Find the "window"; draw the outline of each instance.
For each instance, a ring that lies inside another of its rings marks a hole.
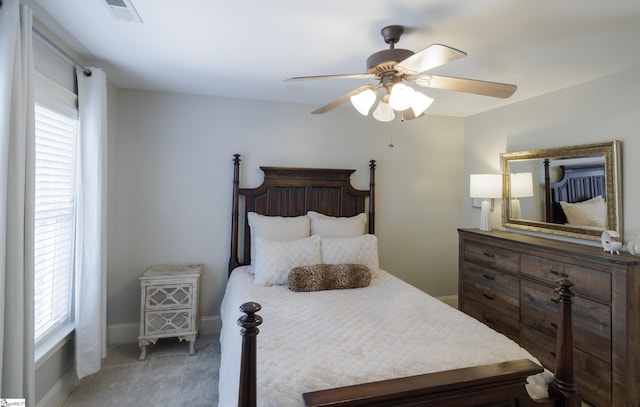
[[[74,251],[75,228],[76,156],[78,117],[75,95],[38,76],[36,82],[35,131],[35,198],[34,241],[35,294],[34,298],[35,318],[35,340],[37,344],[63,326],[67,326],[73,321]]]

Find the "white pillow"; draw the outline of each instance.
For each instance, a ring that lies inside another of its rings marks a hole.
[[[321,237],[332,238],[337,238],[354,237],[364,235],[367,218],[366,214],[362,213],[352,217],[333,217],[312,211],[308,211],[307,216],[309,217],[311,225],[311,235],[319,234]]]
[[[275,240],[292,240],[299,239],[310,236],[310,221],[307,216],[287,217],[261,215],[250,211],[247,215],[250,228],[251,238],[251,264],[255,264],[256,251],[255,250],[256,238]]]
[[[322,259],[322,263],[327,264],[362,264],[368,267],[371,274],[374,278],[378,276],[379,264],[377,236],[370,234],[366,234],[361,236],[348,238],[322,238],[321,245]]]
[[[560,204],[567,219],[567,223],[571,225],[592,226],[605,227],[606,211],[606,205],[601,196],[599,196],[582,202],[576,203],[568,203],[562,200]]]
[[[320,246],[321,239],[318,235],[296,240],[286,241],[269,240],[256,237],[255,283],[263,285],[283,285],[287,283],[288,274],[292,268],[302,266],[311,266],[322,262]]]

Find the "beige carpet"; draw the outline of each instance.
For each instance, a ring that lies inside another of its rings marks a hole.
[[[202,336],[196,340],[196,355],[188,356],[188,342],[179,342],[175,339],[159,340],[157,344],[147,347],[147,357],[145,361],[139,361],[140,350],[137,344],[115,345],[109,347],[100,372],[82,379],[62,407],[139,406],[218,406],[218,373],[220,358],[220,348],[218,336]]]

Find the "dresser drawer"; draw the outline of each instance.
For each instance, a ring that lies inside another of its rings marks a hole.
[[[571,289],[579,296],[584,296],[596,299],[604,302],[608,304],[611,302],[611,294],[612,290],[611,281],[611,276],[609,273],[572,264],[548,259],[531,255],[523,254],[521,258],[521,273],[541,279],[555,285],[555,281],[559,278],[567,278],[575,285]]]
[[[194,283],[180,283],[170,284],[165,283],[156,285],[146,285],[145,290],[145,310],[160,310],[165,309],[188,308],[192,307],[194,296]]]
[[[494,309],[472,299],[468,298],[464,298],[463,303],[464,311],[469,315],[484,323],[493,329],[506,335],[515,341],[518,341],[519,335],[519,324],[518,320],[510,317]]]
[[[499,247],[472,241],[465,242],[464,261],[473,263],[484,266],[491,269],[505,271],[518,274],[520,266],[520,257],[519,253]]]
[[[574,347],[582,350],[606,362],[611,364],[611,314],[610,307],[589,299],[575,296],[573,300],[572,314]],[[557,333],[558,305],[556,297],[550,287],[522,279],[520,292],[521,322],[554,338]]]
[[[578,387],[583,397],[596,406],[611,406],[611,386],[610,382],[611,372],[611,365],[601,360],[578,349],[574,349],[573,355],[574,359],[574,372]],[[520,344],[541,362],[543,366],[551,371],[555,371],[556,342],[556,338],[542,333],[522,323],[520,330]]]
[[[464,296],[470,298],[487,306],[495,309],[517,320],[519,317],[519,281],[517,277],[497,271],[488,269],[467,262],[464,267],[463,285]]]
[[[184,309],[186,310],[164,311],[149,311],[144,313],[144,336],[159,335],[182,334],[187,334],[195,330],[194,315],[192,310]]]

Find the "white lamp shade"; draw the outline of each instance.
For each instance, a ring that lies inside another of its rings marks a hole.
[[[357,94],[350,97],[351,102],[358,112],[365,116],[367,116],[376,99],[376,93],[372,88],[368,88],[363,91]]]
[[[470,197],[475,198],[502,198],[502,176],[499,174],[470,174]]]
[[[433,103],[434,99],[431,98],[418,91],[414,91],[413,100],[411,106],[415,116],[417,117],[421,114]]]
[[[533,188],[532,173],[527,172],[525,173],[512,173],[511,176],[510,195],[512,198],[533,197]]]
[[[415,90],[408,86],[401,83],[398,83],[392,86],[391,92],[389,96],[389,104],[391,108],[398,111],[402,111],[407,109],[411,107],[414,97]]]
[[[387,122],[391,121],[395,118],[395,114],[393,110],[388,103],[381,101],[373,112],[373,117],[378,120],[383,122]]]

